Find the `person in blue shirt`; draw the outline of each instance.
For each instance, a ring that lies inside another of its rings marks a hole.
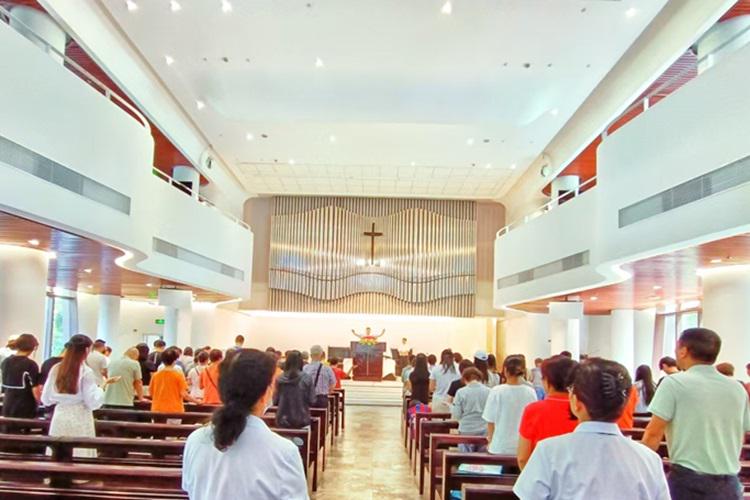
[[[513,488],[514,493],[522,500],[564,499],[571,500],[609,499],[646,500],[669,500],[670,496],[661,458],[653,451],[623,435],[616,424],[627,403],[632,383],[626,368],[617,362],[598,358],[589,358],[574,369],[570,391],[570,409],[580,421],[574,432],[540,441],[535,449]]]

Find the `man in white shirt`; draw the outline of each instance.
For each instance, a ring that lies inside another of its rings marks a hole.
[[[104,382],[107,378],[108,374],[108,360],[104,353],[106,345],[106,341],[98,339],[93,344],[92,349],[87,358],[86,363],[93,371],[94,378],[98,386],[103,386]]]

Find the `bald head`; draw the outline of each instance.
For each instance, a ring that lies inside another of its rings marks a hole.
[[[133,347],[132,347],[125,351],[125,352],[124,356],[133,360],[138,360],[139,356],[139,352],[137,348]]]

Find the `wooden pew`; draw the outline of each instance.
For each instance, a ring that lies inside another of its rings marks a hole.
[[[106,420],[143,422],[147,420],[153,423],[167,423],[167,420],[181,420],[181,424],[194,424],[203,425],[211,421],[212,414],[201,412],[154,412],[147,410],[119,409],[103,408],[98,410],[94,411],[94,417],[98,420]]]
[[[470,436],[454,434],[432,434],[430,437],[429,451],[430,455],[428,466],[429,466],[430,490],[430,500],[434,500],[436,493],[440,492],[443,479],[443,455],[448,449],[457,447],[460,444],[487,444],[486,437],[480,436]]]
[[[404,441],[404,448],[407,448],[408,444],[409,430],[409,425],[408,427],[409,419],[408,410],[410,406],[412,399],[410,395],[405,395],[403,399],[402,406],[401,431],[402,430]]]
[[[429,420],[451,420],[451,413],[425,412],[416,412],[414,415],[413,429],[410,430],[409,445],[409,457],[412,461],[412,470],[413,474],[416,474],[416,457],[420,454],[419,442],[420,426],[422,421]]]
[[[483,484],[463,483],[461,490],[463,500],[516,500],[519,498],[513,493],[511,485],[497,485]]]
[[[448,434],[453,430],[458,428],[458,422],[451,420],[423,420],[420,422],[419,443],[419,452],[415,460],[419,460],[417,465],[419,480],[419,488],[420,496],[424,491],[425,473],[429,463],[430,453],[430,438],[432,434]]]
[[[443,453],[441,499],[448,499],[452,490],[461,490],[464,483],[512,486],[519,476],[515,473],[503,474],[499,476],[457,474],[458,465],[465,464],[499,465],[517,470],[517,457],[512,455],[495,455],[487,453],[463,453],[447,451]]]
[[[345,389],[337,389],[333,390],[340,395],[340,405],[339,409],[340,411],[341,429],[344,430],[345,428]]]

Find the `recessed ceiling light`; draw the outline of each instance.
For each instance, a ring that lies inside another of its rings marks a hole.
[[[294,165],[296,163],[294,159],[292,158],[291,157],[288,161],[289,165]]]
[[[47,252],[49,258],[52,259],[57,259],[57,253],[53,251],[49,251],[51,252]]]
[[[151,283],[146,283],[147,288],[148,287],[152,287],[154,285]]]
[[[413,161],[409,164],[413,167],[416,166],[416,162],[414,161]]]
[[[717,264],[722,263],[722,259],[718,258],[714,258],[716,259],[711,259],[710,262],[712,264]]]
[[[318,68],[322,68],[324,67],[324,63],[322,59],[320,57],[316,57],[315,66]]]
[[[132,12],[138,10],[138,4],[133,0],[126,0],[126,4],[128,11]]]
[[[334,143],[338,140],[337,139],[335,135],[330,135],[329,137],[329,141],[330,143]]]
[[[92,289],[93,287],[93,285],[87,285],[87,287],[88,289]]]
[[[598,297],[597,296],[594,296],[590,297],[590,300],[593,301],[597,301],[598,299]]]
[[[233,9],[232,4],[227,0],[222,0],[221,3],[221,8],[222,12],[227,13],[231,12]]]
[[[559,109],[557,108],[553,108],[550,112],[551,115],[556,116],[559,114]]]
[[[653,290],[661,290],[662,288],[662,287],[658,285],[654,285],[653,288]]]
[[[181,10],[182,8],[181,4],[176,0],[170,0],[170,10],[173,12],[177,12]]]
[[[254,136],[252,133],[248,132],[245,137],[247,141],[253,141],[255,137]]]
[[[515,170],[517,167],[518,166],[514,163],[515,164],[512,164],[508,167],[512,170]]]
[[[32,239],[28,240],[28,243],[33,246],[38,246],[40,243],[41,242],[37,239]]]
[[[205,108],[205,103],[201,100],[196,100],[196,106],[198,110],[201,110]]]
[[[450,15],[452,12],[452,4],[450,0],[444,3],[441,9],[441,13],[446,15]]]
[[[93,270],[91,268],[87,268],[85,269],[84,270],[85,273],[91,274]]]
[[[491,163],[487,163],[485,166],[486,169],[490,169],[492,168],[492,164]]]
[[[473,138],[469,138],[466,140],[466,144],[469,146],[470,146],[474,145],[475,141],[475,139]]]
[[[169,66],[173,64],[174,62],[174,58],[169,55],[165,55],[165,63]]]
[[[632,8],[627,9],[625,13],[626,17],[631,18],[637,15],[638,11],[638,9],[634,7],[630,7]]]

